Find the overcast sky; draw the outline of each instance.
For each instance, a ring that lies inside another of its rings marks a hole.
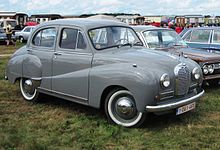
[[[139,13],[142,15],[182,15],[187,14],[216,15],[220,15],[220,1],[214,0],[0,0],[0,11],[9,11],[24,12],[30,15],[34,14],[43,13],[55,13],[63,15],[76,15],[94,13]]]

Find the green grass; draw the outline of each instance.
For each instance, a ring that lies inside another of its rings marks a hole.
[[[27,150],[66,149],[64,150],[73,149],[132,149],[150,149],[154,150],[161,149],[205,149],[220,150],[220,99],[219,95],[220,91],[220,87],[210,87],[206,88],[206,94],[197,105],[195,111],[187,113],[181,116],[169,115],[157,116],[150,114],[144,124],[143,128],[133,128],[129,129],[114,125],[108,124],[102,111],[52,97],[46,96],[42,97],[42,102],[38,103],[31,103],[27,102],[22,99],[18,88],[18,84],[13,85],[7,81],[4,81],[4,72],[8,57],[0,57],[0,149],[13,150]]]
[[[7,46],[2,44],[0,46],[0,55],[3,54],[10,54],[14,53],[16,49],[20,48],[21,46],[25,45],[25,44],[18,42],[17,41],[16,46],[11,45]]]

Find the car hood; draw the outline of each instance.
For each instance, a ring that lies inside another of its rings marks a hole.
[[[219,62],[220,60],[220,51],[213,50],[209,50],[194,48],[184,47],[176,46],[178,47],[167,48],[163,50],[176,53],[180,53],[183,52],[183,54],[187,55],[189,58],[195,60],[193,61],[202,62]]]
[[[173,55],[169,53],[160,51],[157,51],[145,48],[135,49],[137,48],[133,48],[127,49],[121,48],[116,51],[112,52],[111,56],[108,57],[108,60],[115,62],[122,63],[129,63],[132,65],[136,65],[142,68],[146,69],[166,71],[169,72],[169,71],[173,72],[174,67],[181,63],[185,63],[190,68],[195,67],[195,63],[197,65],[196,63],[189,59],[187,59],[181,56]]]

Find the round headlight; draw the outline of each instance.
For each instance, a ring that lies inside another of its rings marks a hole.
[[[214,71],[214,65],[208,65],[208,71],[211,75]]]
[[[205,64],[203,67],[203,72],[204,74],[208,74],[209,73],[208,68],[207,64],[206,66]]]
[[[200,74],[199,69],[198,67],[195,67],[192,72],[194,78],[197,80],[200,78]]]
[[[169,87],[170,83],[170,78],[168,74],[164,73],[161,77],[160,79],[161,85],[161,86],[166,88]]]

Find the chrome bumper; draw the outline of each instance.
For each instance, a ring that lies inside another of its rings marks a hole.
[[[199,98],[203,96],[204,92],[204,89],[203,91],[194,96],[180,101],[173,103],[165,104],[154,106],[146,106],[146,111],[149,112],[159,112],[169,110],[180,107],[184,105],[189,104],[189,103],[197,101]]]

